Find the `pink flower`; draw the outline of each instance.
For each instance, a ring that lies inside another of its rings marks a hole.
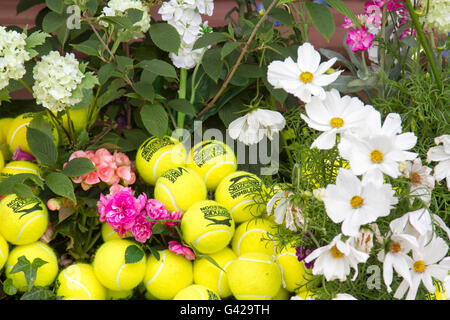
[[[171,241],[167,244],[169,245],[168,247],[170,251],[180,255],[184,255],[186,259],[191,260],[195,260],[195,256],[194,252],[190,249],[186,247],[183,246],[176,241]]]
[[[115,169],[108,164],[109,163],[105,163],[97,167],[97,173],[100,180],[104,182],[108,183],[113,180],[115,173]]]
[[[47,201],[47,207],[52,211],[57,211],[61,209],[62,201],[60,198],[52,198]]]
[[[35,161],[36,159],[33,155],[24,151],[22,151],[20,144],[19,146],[14,152],[12,158],[12,160],[17,161],[23,160],[28,161]]]
[[[346,29],[354,27],[354,22],[350,19],[348,17],[344,17],[345,21],[345,23],[341,26],[344,27]]]
[[[155,199],[149,199],[147,203],[145,209],[147,215],[150,219],[155,220],[169,219],[170,215],[169,211],[165,208],[165,204]]]
[[[95,153],[95,158],[99,158],[102,163],[115,163],[114,158],[108,150],[104,148],[99,148]]]
[[[132,178],[132,172],[130,167],[128,166],[121,166],[117,168],[117,173],[118,177],[124,180],[125,181],[130,181]]]
[[[117,167],[126,166],[131,166],[131,162],[128,157],[128,156],[123,153],[115,151],[113,156],[114,158],[115,164],[116,162]]]
[[[151,236],[152,235],[151,224],[148,220],[147,222],[147,216],[143,213],[142,213],[136,217],[134,223],[133,227],[131,229],[133,235],[137,241],[143,243],[147,241]]]
[[[112,195],[120,191],[121,189],[125,188],[125,187],[117,183],[118,184],[113,184],[110,188],[109,190],[111,195]]]
[[[73,153],[72,154],[69,159],[69,161],[70,161],[76,158],[88,158],[87,154],[83,151],[82,150],[78,150]]]
[[[350,46],[352,51],[355,52],[359,50],[364,51],[371,47],[374,36],[373,34],[368,33],[365,27],[354,29],[349,30],[348,35],[346,42],[346,44]]]
[[[49,243],[52,239],[54,232],[55,231],[50,222],[49,221],[47,228],[45,232],[41,237],[40,240],[45,243]]]
[[[176,211],[171,213],[169,219],[172,220],[180,220],[181,218],[181,212],[178,212]],[[175,226],[179,224],[179,222],[173,221],[166,221],[165,225],[168,226]]]

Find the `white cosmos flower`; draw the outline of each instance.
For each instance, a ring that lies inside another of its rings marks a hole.
[[[350,273],[352,267],[355,271],[352,281],[354,281],[358,274],[358,268],[357,264],[366,262],[369,256],[368,254],[357,250],[351,245],[348,239],[345,243],[341,239],[342,234],[338,234],[328,245],[318,248],[306,257],[304,261],[308,263],[315,259],[315,260],[312,272],[315,275],[323,274],[327,281],[340,280],[341,282],[345,281]]]
[[[341,97],[339,93],[335,88],[330,91],[326,91],[325,100],[318,97],[312,97],[310,102],[306,103],[305,109],[307,115],[301,114],[301,118],[312,128],[324,132],[312,143],[311,148],[317,147],[319,149],[330,149],[334,146],[336,139],[336,135],[348,131],[356,131],[365,128],[368,116],[368,112],[374,112],[373,106],[364,106],[364,103],[356,97],[345,96]]]
[[[409,269],[411,281],[409,282],[403,279],[396,291],[394,295],[395,298],[400,299],[404,296],[408,289],[408,293],[406,297],[407,300],[414,300],[416,296],[419,285],[422,282],[427,290],[431,293],[435,293],[435,287],[433,283],[433,278],[434,278],[442,282],[447,275],[450,269],[450,257],[443,258],[447,255],[449,247],[443,239],[438,237],[433,237],[430,242],[426,237],[421,237],[418,242],[420,247],[415,250],[413,248],[413,259],[409,261]]]
[[[265,134],[271,141],[275,133],[277,133],[285,127],[286,122],[283,116],[279,112],[265,109],[259,109],[259,108],[250,112],[244,116],[236,119],[230,123],[228,130],[230,137],[236,140],[237,139],[246,145],[256,144],[262,140]]]
[[[409,283],[411,283],[411,276],[409,270],[409,266],[412,258],[407,254],[414,248],[418,248],[419,246],[416,238],[411,235],[400,233],[392,233],[390,237],[389,243],[386,250],[381,250],[376,257],[383,263],[383,278],[388,292],[392,291],[390,286],[393,279],[393,269]]]
[[[286,227],[290,230],[294,232],[304,225],[304,218],[302,214],[301,209],[296,206],[291,199],[293,192],[281,191],[275,194],[268,202],[266,208],[269,216],[273,213],[275,217],[274,221],[278,224],[282,224],[285,220]]]
[[[437,182],[438,182],[445,178],[446,179],[447,187],[450,191],[450,135],[446,134],[435,138],[435,144],[438,145],[442,142],[442,146],[431,147],[427,153],[427,162],[435,161],[440,162],[434,168],[434,176]]]
[[[380,217],[384,217],[389,215],[391,209],[398,201],[394,194],[395,193],[390,184],[376,184],[371,181],[361,180],[357,177],[348,169],[340,168],[336,180],[336,184],[330,184],[326,187],[324,201],[327,214],[333,222],[338,223],[342,222],[342,233],[349,236],[357,236],[361,226],[375,221]]]
[[[337,294],[336,294],[335,298],[331,299],[334,300],[358,300],[355,297],[349,294],[345,293],[339,293]]]
[[[297,53],[298,53],[297,62],[294,62],[290,56],[283,61],[274,61],[269,64],[267,75],[268,82],[275,88],[281,88],[297,97],[306,103],[311,102],[311,96],[317,96],[324,100],[326,96],[323,87],[328,85],[335,81],[343,71],[337,71],[331,74],[324,74],[338,59],[333,58],[328,61],[321,63],[321,56],[310,43],[306,42],[298,48]]]
[[[424,203],[429,204],[430,203],[432,190],[434,189],[435,184],[435,180],[431,173],[432,169],[426,166],[423,166],[420,158],[415,158],[412,163],[407,161],[406,167],[402,173],[407,178],[411,180],[411,185],[410,194],[419,197]],[[413,202],[414,198],[410,201]]]
[[[383,126],[376,123],[368,126],[370,134],[360,136],[356,134],[347,133],[341,136],[341,140],[338,146],[341,157],[349,161],[350,167],[354,174],[359,175],[364,175],[368,179],[380,184],[384,181],[383,174],[396,178],[402,173],[399,170],[399,163],[408,160],[412,160],[417,157],[417,153],[407,151],[416,145],[417,138],[412,132],[401,133],[401,120],[399,115],[395,113],[390,113],[386,118]]]
[[[450,300],[450,275],[448,275],[443,281],[443,287],[447,300]]]

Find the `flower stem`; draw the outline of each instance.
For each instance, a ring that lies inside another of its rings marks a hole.
[[[187,69],[181,68],[180,71],[180,80],[178,94],[178,98],[180,99],[184,99],[186,98],[187,78]],[[181,129],[184,128],[185,113],[179,112],[177,114],[177,128]]]
[[[33,95],[33,92],[31,88],[21,79],[19,79],[19,82],[23,85],[25,89]]]
[[[190,103],[193,104],[194,104],[195,100],[195,96],[197,87],[197,85],[195,85],[195,81],[198,70],[203,58],[205,51],[206,53],[206,47],[202,52],[198,63],[197,64],[193,72],[191,84],[191,94]]]
[[[412,22],[417,32],[418,37],[424,50],[426,55],[437,85],[441,92],[443,88],[442,80],[437,70],[433,55],[429,46],[424,32],[421,26],[417,15],[410,0],[405,0],[405,4],[408,11],[412,20]]]

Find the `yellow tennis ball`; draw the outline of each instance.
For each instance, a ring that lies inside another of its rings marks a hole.
[[[12,154],[20,145],[22,151],[29,153],[31,153],[28,143],[27,138],[27,129],[30,123],[33,119],[34,115],[33,113],[25,113],[16,117],[10,126],[7,137],[7,141],[9,145],[9,149]],[[59,137],[57,129],[54,124],[49,122],[49,123],[53,128],[53,132],[55,146],[59,144]]]
[[[272,256],[259,252],[250,252],[242,255],[229,266],[228,273],[228,280],[230,288],[234,296],[238,300],[269,300],[276,296],[280,289],[282,284],[282,280],[280,268],[273,259]]]
[[[19,272],[12,274],[11,271],[21,256],[25,256],[30,263],[33,263],[34,259],[39,258],[46,262],[47,262],[38,268],[34,285],[43,287],[51,285],[56,279],[58,272],[58,261],[54,251],[51,247],[44,243],[39,241],[38,241],[25,245],[20,245],[13,248],[10,253],[5,268],[6,277],[13,281],[13,286],[17,288],[21,292],[27,291],[27,282],[23,272]]]
[[[265,207],[261,202],[259,203],[255,200],[262,191],[262,180],[253,174],[243,171],[237,171],[225,177],[218,185],[215,192],[215,200],[227,208],[236,223],[240,223],[249,220],[254,217],[258,217],[263,214]]]
[[[179,291],[176,295],[173,300],[221,300],[218,294],[211,289],[203,285],[193,284]]]
[[[21,245],[29,244],[38,240],[45,232],[47,228],[49,219],[46,205],[37,197],[31,198],[20,198],[15,194],[11,194],[0,200],[0,232],[7,241],[12,244]]]
[[[27,173],[34,174],[38,176],[40,176],[40,169],[38,165],[34,163],[29,161],[20,160],[18,161],[12,161],[8,162],[0,172],[0,181],[4,178],[14,175],[23,173]]]
[[[130,232],[128,232],[121,238],[116,231],[113,230],[113,229],[108,223],[104,222],[101,227],[101,232],[102,238],[104,242],[112,240],[123,239],[127,238],[132,236]]]
[[[133,290],[120,290],[118,291],[114,290],[106,289],[106,300],[130,300],[133,295]]]
[[[184,166],[186,155],[186,151],[182,143],[168,136],[165,136],[161,138],[155,137],[151,137],[144,141],[137,151],[136,158],[136,168],[139,174],[145,182],[153,186],[156,184],[156,180],[166,171],[173,168]]]
[[[70,118],[73,124],[73,127],[75,132],[79,132],[86,128],[87,123],[88,119],[88,108],[87,107],[74,110],[68,109],[70,110],[68,110]],[[69,126],[68,117],[66,113],[65,112],[62,116],[63,126],[66,130],[69,130]]]
[[[252,219],[239,225],[236,229],[236,232],[232,241],[232,248],[236,255],[240,256],[245,253],[252,252],[259,252],[271,255],[276,254],[276,245],[274,240],[272,240],[272,233],[275,232],[274,225],[276,224],[266,219],[261,219]]]
[[[204,181],[209,191],[214,191],[222,179],[233,172],[237,170],[237,160],[233,151],[229,146],[222,142],[214,140],[209,140],[196,144],[190,151],[186,160],[186,166],[196,171]]]
[[[9,160],[11,158],[11,154],[9,150],[9,147],[7,139],[8,133],[10,126],[14,119],[15,118],[3,118],[1,119],[0,120],[0,151],[2,154],[5,160]]]
[[[276,255],[278,265],[279,265],[281,270],[284,283],[286,286],[285,288],[290,292],[294,292],[294,290],[304,283],[308,278],[308,271],[303,262],[298,260],[296,253],[296,248],[291,245],[287,245]]]
[[[273,300],[289,300],[290,296],[290,293],[285,288],[281,287],[277,294],[273,297]]]
[[[306,288],[302,288],[302,289],[295,291],[295,296],[296,300],[317,300],[317,295],[311,291],[307,290]]]
[[[3,170],[5,163],[3,153],[0,152],[0,173],[1,171],[2,170]]]
[[[183,215],[181,221],[181,231],[185,242],[195,247],[200,253],[211,254],[222,250],[230,243],[235,231],[235,224],[233,219],[228,211],[225,207],[213,200],[207,200],[198,202],[189,208]]]
[[[198,257],[194,262],[193,272],[194,276],[194,283],[203,285],[218,293],[221,298],[225,298],[231,296],[232,294],[228,284],[227,269],[232,262],[237,259],[236,255],[230,248],[226,247],[222,251],[209,255],[219,266],[219,268],[206,258]]]
[[[0,270],[2,269],[6,262],[8,258],[9,254],[9,246],[7,242],[1,234],[0,235]]]
[[[192,284],[193,280],[193,269],[192,262],[186,259],[183,255],[179,255],[166,249],[167,250],[158,251],[159,255],[159,260],[153,255],[149,256],[146,270],[143,282],[147,290],[148,294],[146,294],[147,299],[169,300],[174,298],[177,293],[182,289]]]
[[[80,263],[76,263],[67,267],[60,272],[57,278],[57,286],[56,295],[64,300],[104,300],[106,297],[106,290],[98,280],[95,275],[93,268],[90,264]]]
[[[207,190],[205,184],[194,170],[183,167],[175,167],[177,168],[172,168],[163,173],[157,180],[154,190],[154,198],[164,203],[167,209],[171,211],[178,211],[183,212],[187,210],[195,203],[207,199]]]
[[[111,290],[130,290],[138,286],[144,277],[146,266],[146,261],[145,254],[139,262],[125,264],[125,254],[127,249],[131,246],[140,247],[130,240],[117,239],[105,242],[99,247],[95,254],[93,265],[94,271],[97,278],[104,287]]]

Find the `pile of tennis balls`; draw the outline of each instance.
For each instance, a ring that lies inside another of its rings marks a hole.
[[[253,195],[264,186],[260,178],[251,173],[237,170],[237,157],[226,144],[215,140],[204,141],[194,146],[187,152],[181,143],[168,136],[163,138],[150,137],[139,148],[136,155],[136,167],[139,175],[145,183],[154,187],[154,198],[164,203],[169,210],[182,212],[180,228],[184,242],[200,253],[193,262],[167,249],[159,251],[159,260],[154,254],[144,255],[141,260],[133,263],[125,263],[125,252],[131,245],[140,246],[125,237],[121,238],[105,223],[102,227],[102,244],[97,248],[91,263],[76,262],[64,268],[59,267],[57,255],[51,247],[40,240],[47,227],[49,219],[46,205],[37,197],[30,199],[19,198],[14,194],[7,196],[0,201],[0,268],[20,292],[27,291],[27,285],[23,272],[10,273],[20,256],[25,256],[31,263],[36,257],[48,262],[38,269],[35,286],[55,286],[56,296],[69,300],[131,299],[135,289],[139,287],[144,290],[146,299],[170,300],[267,299],[288,299],[307,278],[307,271],[303,263],[298,261],[294,247],[288,246],[281,249],[271,237],[275,223],[266,213],[264,205],[255,205]],[[1,168],[0,174],[4,176],[25,172],[39,174],[39,168],[32,162],[11,162]],[[16,120],[9,121],[10,132],[21,126],[26,129],[22,116],[20,124],[13,125]],[[12,152],[15,146],[11,147],[8,137],[8,151]]]

